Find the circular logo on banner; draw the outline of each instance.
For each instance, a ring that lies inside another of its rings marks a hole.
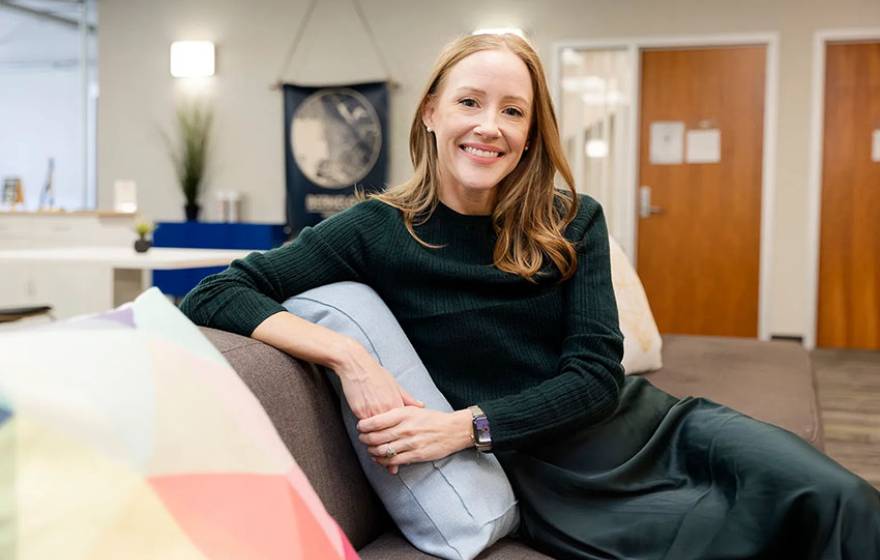
[[[340,188],[351,187],[367,175],[378,159],[382,143],[381,123],[372,104],[359,92],[346,88],[331,88],[317,91],[305,99],[294,112],[291,124],[291,151],[296,162],[303,174],[316,185],[326,188]]]

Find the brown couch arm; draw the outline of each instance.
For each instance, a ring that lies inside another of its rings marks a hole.
[[[336,395],[323,375],[307,364],[257,340],[213,329],[202,327],[202,331],[224,356],[255,395],[269,416],[281,438],[312,485],[328,511],[337,521],[355,548],[363,547],[385,532],[390,523],[387,514],[363,474],[342,423]]]
[[[784,428],[795,433],[820,450],[824,450],[822,424],[818,404],[815,375],[809,353],[798,344],[778,341],[759,341],[754,339],[683,335],[663,335],[663,369],[643,375],[659,388],[679,397],[690,395],[704,397],[737,410],[755,418]]]

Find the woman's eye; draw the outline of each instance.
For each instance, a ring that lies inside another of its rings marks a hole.
[[[466,98],[461,100],[458,102],[468,107],[475,107],[477,102],[473,99],[469,98]]]
[[[504,110],[510,114],[510,115],[519,117],[523,116],[523,112],[518,109],[514,107],[511,107]]]

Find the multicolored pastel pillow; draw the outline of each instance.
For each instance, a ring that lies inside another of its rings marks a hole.
[[[128,559],[357,559],[357,554],[321,502],[277,434],[260,404],[208,340],[155,288],[130,303],[108,313],[0,335],[0,558]]]

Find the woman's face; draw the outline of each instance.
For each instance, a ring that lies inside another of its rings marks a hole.
[[[495,186],[516,167],[526,146],[531,119],[533,91],[528,69],[520,58],[508,50],[498,49],[477,52],[464,58],[449,70],[439,90],[427,105],[423,118],[425,125],[433,129],[437,146],[441,193],[455,197],[476,198],[491,194]]]

